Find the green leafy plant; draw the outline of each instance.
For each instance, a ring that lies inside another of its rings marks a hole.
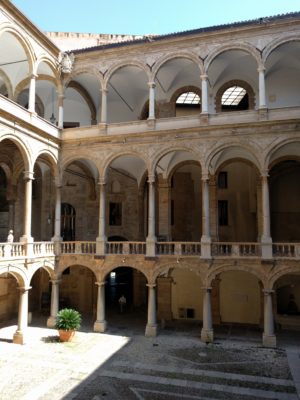
[[[56,326],[55,324],[56,329],[61,330],[67,330],[65,331],[75,330],[79,329],[79,328],[81,324],[81,316],[79,312],[73,309],[70,309],[66,308],[59,311],[56,318]]]

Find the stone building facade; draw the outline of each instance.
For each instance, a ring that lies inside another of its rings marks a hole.
[[[0,319],[2,324],[17,316],[19,325],[14,337],[15,343],[25,343],[28,312],[48,315],[47,326],[53,326],[58,309],[64,306],[75,307],[92,320],[95,331],[104,332],[107,328],[107,312],[113,310],[120,295],[126,294],[129,312],[142,311],[147,321],[145,332],[148,336],[156,335],[158,323],[173,320],[188,320],[200,322],[199,337],[207,343],[213,340],[215,326],[222,324],[250,325],[261,329],[264,346],[276,346],[276,329],[300,329],[300,189],[299,185],[300,163],[300,17],[298,13],[161,36],[141,37],[67,52],[63,52],[8,0],[2,0],[0,7],[0,233]],[[6,243],[7,231],[14,229],[14,243]]]

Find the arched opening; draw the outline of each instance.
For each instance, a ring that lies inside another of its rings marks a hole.
[[[8,273],[2,273],[0,276],[0,328],[6,325],[8,321],[13,321],[14,324],[18,315],[19,293],[18,286],[16,278],[12,275]]]
[[[216,174],[217,178],[216,187],[217,194],[216,198],[217,218],[218,235],[219,241],[236,242],[256,242],[258,235],[258,209],[259,201],[258,197],[259,178],[256,168],[251,164],[245,160],[230,160],[222,164]]]
[[[276,312],[275,316],[275,320],[277,324],[280,329],[289,330],[300,330],[300,273],[288,273],[288,274],[281,276],[276,282],[274,286],[276,294],[275,298],[276,300],[275,308]]]
[[[26,88],[20,92],[17,99],[17,103],[27,109],[28,109],[29,97],[29,90],[30,89]],[[40,117],[44,118],[45,116],[45,106],[43,102],[40,97],[36,94],[35,99],[35,111]]]
[[[29,301],[28,308],[32,318],[33,318],[33,322],[37,320],[45,319],[50,316],[51,293],[51,286],[49,274],[44,268],[39,268],[34,274],[32,278],[30,283],[31,289],[29,292]],[[45,325],[45,321],[43,321],[43,325]]]
[[[256,331],[260,330],[259,326],[263,323],[263,294],[261,284],[257,277],[246,271],[227,271],[219,274],[217,277],[219,289],[217,295],[218,298],[219,320],[222,325],[231,329],[243,327]]]
[[[216,105],[216,112],[235,111],[240,111],[254,109],[255,101],[255,95],[253,90],[251,86],[247,82],[239,80],[233,80],[222,85],[219,89],[216,95],[215,101]]]
[[[274,242],[300,242],[300,237],[299,227],[300,223],[300,187],[299,183],[300,171],[300,164],[299,160],[291,157],[281,161],[276,164],[271,168],[269,180],[271,221],[271,235]]]
[[[97,299],[97,291],[95,274],[87,267],[80,265],[72,265],[64,270],[62,274],[59,297],[59,309],[66,308],[73,308],[77,310],[82,314],[83,324],[90,328],[91,324],[93,324],[95,320]]]
[[[7,188],[7,180],[6,175],[4,170],[0,166],[0,216],[1,220],[0,231],[0,242],[2,242],[6,241],[6,238],[8,233],[10,221],[9,220],[9,206]]]
[[[61,206],[61,236],[63,239],[63,241],[75,241],[76,233],[76,212],[74,207],[70,204],[66,203],[62,203]]]
[[[201,99],[199,95],[193,91],[188,91],[182,93],[177,97],[176,102],[175,116],[186,116],[190,115],[199,114],[200,110]]]
[[[116,326],[114,325],[120,326],[120,324],[123,326],[138,327],[138,329],[144,328],[146,319],[147,303],[147,280],[143,273],[129,266],[119,266],[109,273],[106,277],[105,296],[106,312],[109,325]]]

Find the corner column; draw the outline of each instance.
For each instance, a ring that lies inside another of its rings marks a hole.
[[[156,284],[147,284],[148,288],[148,318],[146,327],[145,332],[145,336],[150,337],[154,337],[157,335],[157,331],[156,310],[156,294],[155,292]]]
[[[276,337],[274,331],[274,326],[273,309],[272,298],[273,290],[264,290],[264,324],[263,341],[263,345],[266,347],[276,347]]]
[[[33,253],[33,238],[31,235],[32,208],[32,182],[34,178],[34,172],[30,171],[24,171],[25,191],[24,217],[24,235],[20,238],[20,242],[26,244],[26,255],[30,257]]]
[[[262,217],[263,221],[261,242],[262,250],[262,258],[267,259],[272,259],[272,240],[270,232],[270,215],[269,192],[268,179],[268,175],[266,172],[261,175],[262,185]]]
[[[153,176],[149,176],[148,181],[149,198],[148,203],[149,201],[148,220],[148,235],[146,241],[146,255],[149,257],[154,257],[155,255],[155,244],[157,239],[155,235],[155,177]]]
[[[58,127],[59,129],[63,129],[64,113],[64,98],[65,98],[63,94],[59,94],[58,97]]]
[[[214,337],[213,333],[212,318],[211,295],[211,292],[212,288],[210,287],[204,287],[203,290],[204,290],[203,303],[203,326],[201,332],[201,341],[206,342],[204,343],[209,343],[213,342]]]
[[[211,258],[211,245],[210,224],[210,220],[209,197],[209,178],[208,174],[203,174],[202,177],[202,226],[201,249],[201,258]]]
[[[29,96],[28,107],[28,111],[32,113],[35,113],[35,106],[36,88],[36,80],[37,76],[36,74],[32,74],[30,78]]]
[[[13,336],[13,343],[18,344],[25,344],[26,340],[26,330],[28,326],[28,293],[31,288],[32,287],[20,287],[19,289],[20,293],[19,300],[18,323],[18,326],[16,331],[14,335]]]
[[[267,108],[266,103],[265,83],[265,68],[262,66],[261,65],[258,69],[259,77],[259,109],[265,109]]]
[[[59,310],[59,285],[61,281],[62,280],[56,279],[55,279],[51,281],[52,285],[51,298],[51,305],[50,316],[47,321],[47,327],[51,328],[55,328],[57,314]]]
[[[149,89],[149,110],[148,119],[151,120],[155,119],[155,89],[156,85],[155,82],[150,82],[148,83]]]
[[[200,75],[201,81],[201,105],[202,109],[201,114],[208,114],[208,75],[204,74],[202,75]]]
[[[106,234],[106,182],[104,179],[100,179],[99,182],[100,187],[99,204],[99,233],[97,238],[96,239],[96,254],[104,256],[106,252],[105,247],[107,239]]]
[[[100,122],[103,124],[106,124],[107,122],[107,97],[108,89],[104,88],[102,89],[101,90],[102,95],[101,98],[101,118]]]
[[[60,179],[56,178],[55,180],[56,194],[55,217],[54,235],[52,238],[53,243],[54,241],[55,255],[60,255],[60,242],[62,241],[61,232],[61,194],[62,184]]]
[[[94,331],[102,333],[106,331],[107,325],[107,323],[105,319],[105,283],[107,282],[96,282],[97,287],[98,285],[97,304],[97,311],[96,320],[94,324]]]

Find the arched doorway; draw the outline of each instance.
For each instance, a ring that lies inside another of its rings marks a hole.
[[[290,273],[280,277],[276,282],[274,286],[276,292],[275,319],[278,327],[283,330],[296,330],[300,331],[300,274],[295,273],[293,274]]]
[[[15,321],[18,315],[19,294],[17,281],[15,277],[10,274],[4,273],[0,275],[0,328],[6,325],[8,321]]]
[[[75,208],[71,205],[67,203],[62,203],[61,206],[61,236],[63,239],[63,241],[74,241],[75,239],[75,227],[76,213]]]
[[[31,289],[29,292],[29,302],[28,306],[29,312],[30,317],[35,319],[46,318],[50,315],[51,291],[51,286],[49,274],[44,268],[39,268],[34,274],[32,278],[30,283]]]
[[[146,322],[147,300],[147,280],[143,273],[129,266],[119,266],[112,271],[106,276],[105,297],[106,313],[109,326],[137,328],[143,330]],[[123,297],[123,303],[121,300]]]

